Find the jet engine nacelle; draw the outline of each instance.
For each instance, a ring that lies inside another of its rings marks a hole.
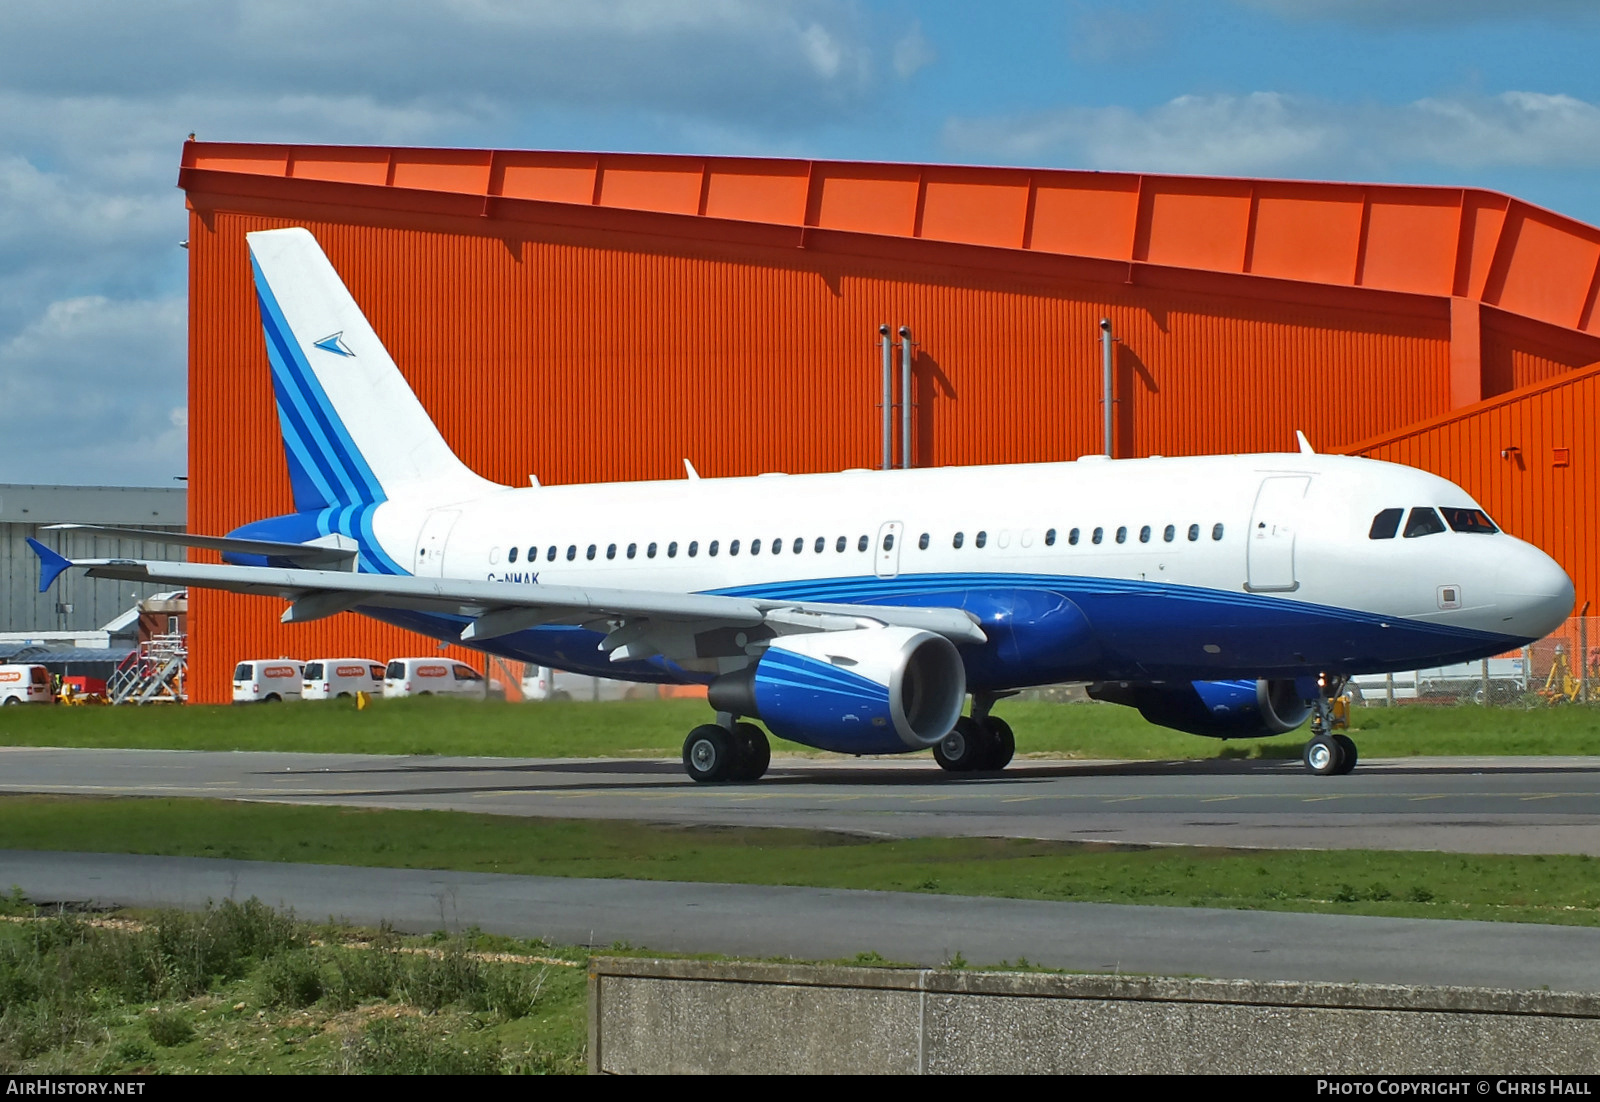
[[[1090,687],[1089,694],[1095,699],[1136,707],[1145,719],[1154,724],[1199,735],[1220,738],[1266,737],[1286,733],[1302,725],[1312,712],[1312,703],[1304,699],[1294,680],[1233,681],[1200,681],[1174,684],[1104,683]]]
[[[928,748],[946,736],[959,718],[966,691],[965,669],[956,648],[947,638],[930,632],[897,626],[781,636],[773,639],[754,666],[719,677],[709,688],[709,702],[719,711],[760,719],[777,736],[824,750],[849,753],[894,753]]]

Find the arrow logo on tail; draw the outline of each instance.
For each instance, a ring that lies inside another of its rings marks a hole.
[[[342,339],[342,331],[340,331],[321,339],[313,342],[314,347],[346,357],[353,357],[354,353],[346,346]]]

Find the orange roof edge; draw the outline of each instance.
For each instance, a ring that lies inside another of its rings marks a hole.
[[[582,210],[632,212],[798,232],[830,231],[998,249],[1010,252],[1268,279],[1331,288],[1467,299],[1562,328],[1600,335],[1600,229],[1498,192],[1472,188],[904,163],[561,151],[190,142],[184,144],[178,186],[207,197],[288,187],[284,198],[318,186],[365,189],[409,203],[453,204],[480,217],[504,217],[535,203],[542,221]]]

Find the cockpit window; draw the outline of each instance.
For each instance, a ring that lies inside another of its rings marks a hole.
[[[1444,523],[1434,509],[1427,507],[1416,507],[1411,510],[1402,537],[1409,539],[1444,532],[1446,529]]]
[[[1463,533],[1494,534],[1498,532],[1498,528],[1483,511],[1476,509],[1441,507],[1440,511],[1452,530]]]
[[[1391,508],[1380,511],[1374,518],[1369,533],[1369,539],[1377,540],[1384,539],[1391,539],[1396,536],[1401,518],[1404,512],[1402,508]]]

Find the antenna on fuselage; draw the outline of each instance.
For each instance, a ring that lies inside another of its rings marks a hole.
[[[1297,429],[1295,434],[1298,442],[1299,452],[1306,455],[1312,455],[1317,454],[1303,432]]]
[[[687,480],[697,481],[701,478],[689,459],[686,456],[683,460]]]

